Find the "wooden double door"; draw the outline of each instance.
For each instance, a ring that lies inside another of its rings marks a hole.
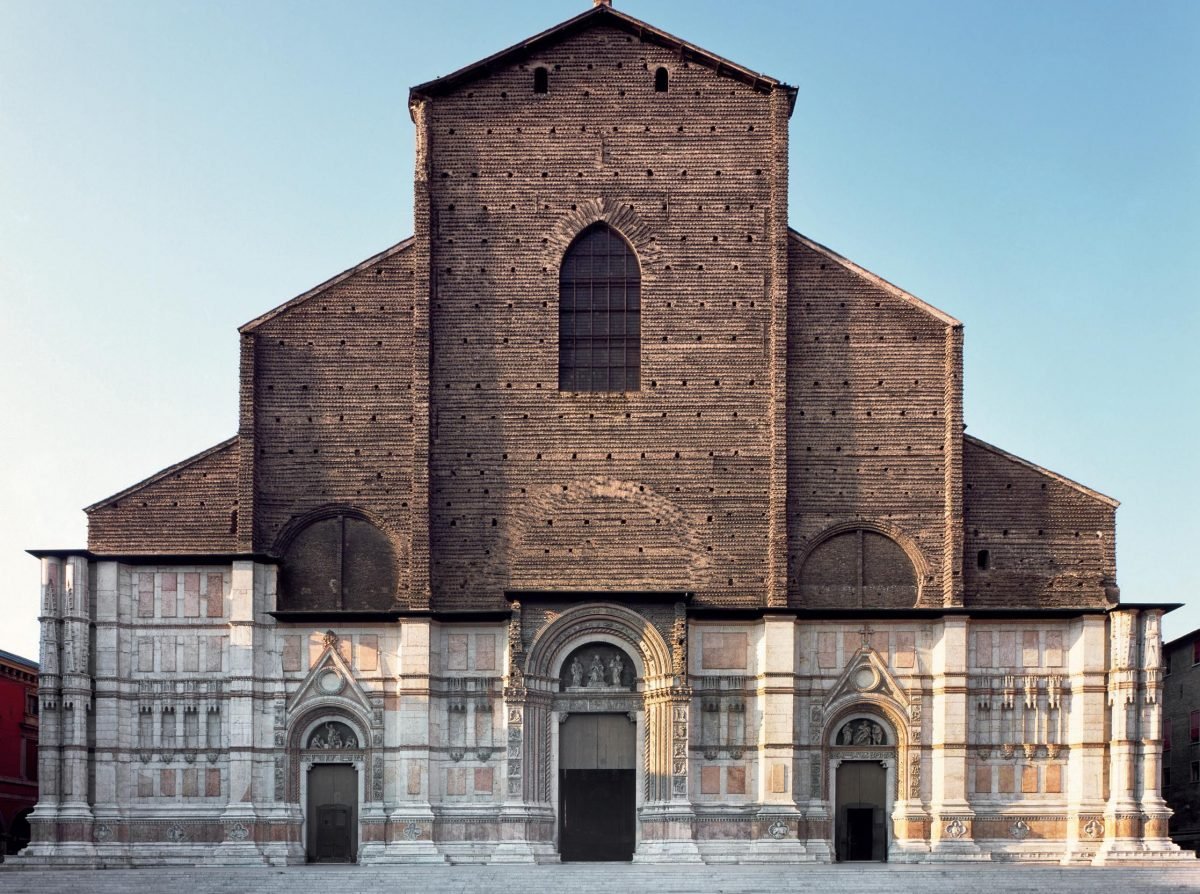
[[[636,843],[636,725],[624,714],[571,714],[560,728],[559,753],[559,849],[562,861],[631,861]]]
[[[358,846],[358,774],[354,766],[346,764],[317,764],[309,771],[307,803],[307,857],[309,862],[349,863],[356,861]]]
[[[879,761],[853,760],[841,763],[837,768],[836,787],[835,847],[837,859],[841,861],[885,861],[887,852],[887,814],[891,811],[887,800],[886,770]]]

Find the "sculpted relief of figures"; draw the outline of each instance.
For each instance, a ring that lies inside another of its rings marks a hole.
[[[306,747],[310,749],[327,750],[355,750],[359,748],[357,737],[349,727],[342,723],[334,721],[329,721],[318,727],[310,736]]]
[[[596,643],[577,649],[565,665],[561,681],[563,689],[633,689],[634,669],[620,649],[605,643]]]
[[[846,722],[839,731],[835,740],[835,744],[860,746],[867,745],[877,746],[886,744],[886,735],[881,725],[868,719],[856,719]]]

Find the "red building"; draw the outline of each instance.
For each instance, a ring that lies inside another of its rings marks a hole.
[[[22,657],[0,650],[0,855],[15,853],[29,843],[30,831],[28,817],[38,799],[37,749],[38,745],[38,664]]]

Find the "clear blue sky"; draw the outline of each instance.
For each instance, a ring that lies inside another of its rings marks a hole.
[[[0,0],[0,396],[4,410],[0,463],[0,648],[37,657],[37,564],[23,549],[85,544],[84,506],[236,432],[237,326],[411,233],[413,133],[406,106],[407,88],[510,45],[586,8],[587,0],[391,2],[56,2]],[[616,0],[618,7],[695,43],[800,87],[791,129],[791,224],[965,322],[966,418],[972,433],[1124,501],[1118,515],[1118,575],[1125,600],[1194,601],[1166,620],[1168,637],[1200,625],[1197,472],[1200,323],[1200,2],[752,2]]]

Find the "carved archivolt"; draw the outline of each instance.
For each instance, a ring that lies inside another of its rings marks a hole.
[[[821,740],[827,744],[827,758],[852,759],[844,748],[873,749],[871,753],[892,755],[891,748],[895,748],[897,776],[896,798],[920,799],[920,747],[910,747],[911,731],[918,728],[909,724],[906,709],[879,693],[867,693],[854,700],[846,698],[834,703],[826,713]]]
[[[671,652],[661,635],[648,620],[631,610],[615,604],[593,603],[568,609],[537,633],[527,652],[525,673],[530,686],[546,689],[556,688],[561,677],[562,667],[571,651],[590,640],[607,641],[623,649],[636,667],[637,676],[644,680],[648,689],[668,684],[673,672]]]

